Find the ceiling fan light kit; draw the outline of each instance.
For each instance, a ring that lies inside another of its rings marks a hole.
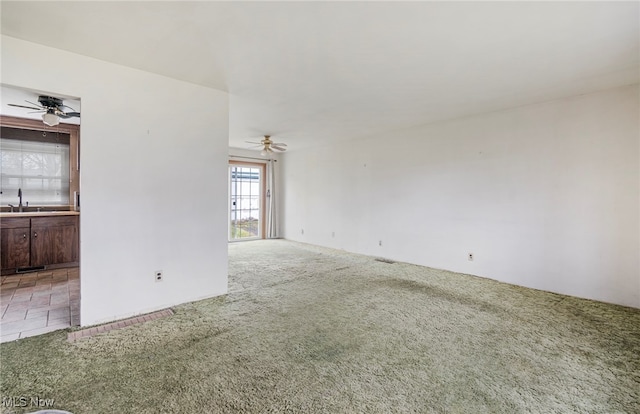
[[[54,110],[49,110],[48,112],[42,115],[43,123],[46,125],[51,126],[55,126],[59,124],[59,122],[60,118],[52,111]]]

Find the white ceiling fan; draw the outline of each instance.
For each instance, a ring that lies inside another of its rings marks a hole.
[[[285,152],[287,144],[283,143],[275,143],[270,139],[270,135],[264,135],[264,138],[259,142],[250,141],[246,141],[247,143],[254,144],[259,147],[262,147],[261,155],[265,156],[276,151]]]

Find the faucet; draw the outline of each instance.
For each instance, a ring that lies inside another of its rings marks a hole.
[[[14,212],[14,208],[15,206],[9,203],[8,205],[10,208],[10,212],[12,213]]]
[[[19,203],[18,207],[18,211],[20,212],[23,212],[22,197],[22,191],[20,187],[18,190]]]

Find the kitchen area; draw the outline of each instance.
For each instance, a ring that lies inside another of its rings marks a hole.
[[[7,88],[3,86],[3,113],[0,117],[1,186],[0,191],[0,342],[6,342],[74,326],[80,323],[80,254],[79,228],[80,224],[79,153],[79,112],[69,123],[68,109],[61,99],[30,93],[35,96],[22,105],[17,96],[13,98],[13,89],[8,93],[13,99],[7,98]],[[36,98],[44,109],[34,118],[5,115],[6,102],[16,102],[15,109],[35,105]],[[48,108],[49,105],[59,105],[60,110]]]

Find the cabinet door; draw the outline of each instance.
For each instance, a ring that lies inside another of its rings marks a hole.
[[[52,217],[32,218],[31,225],[31,266],[37,266],[74,262],[78,262],[78,229],[76,216],[67,216],[63,217]]]
[[[30,263],[30,241],[29,237],[30,227],[19,227],[15,228],[2,228],[0,235],[1,267],[3,269],[14,269],[20,267],[27,267]]]

